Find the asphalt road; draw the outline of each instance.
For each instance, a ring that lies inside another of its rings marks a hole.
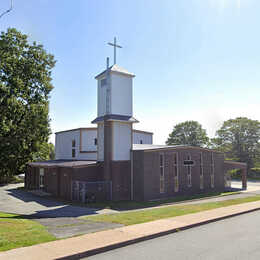
[[[112,260],[145,259],[154,260],[175,259],[180,260],[184,259],[201,260],[221,259],[222,260],[226,259],[230,260],[234,259],[239,260],[249,259],[260,260],[260,211],[235,217],[209,224],[176,233],[151,240],[142,242],[87,258],[94,260]]]

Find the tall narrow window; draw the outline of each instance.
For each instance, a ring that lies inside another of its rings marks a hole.
[[[143,144],[143,142],[144,141],[140,140],[140,144]]]
[[[174,153],[173,156],[173,161],[174,177],[174,192],[178,192],[179,190],[179,180],[178,165],[178,153]]]
[[[189,188],[192,187],[192,183],[191,170],[192,169],[190,164],[189,166],[188,164],[187,169],[187,185]],[[191,161],[191,157],[189,154],[187,157],[188,162],[189,161]]]
[[[94,140],[94,145],[97,145],[98,142],[96,137]]]
[[[159,155],[160,159],[160,163],[159,161],[160,165],[160,193],[164,193],[165,191],[165,186],[164,171],[164,154],[161,154]]]
[[[76,142],[74,138],[72,141],[72,158],[75,158],[75,150]]]
[[[203,189],[204,187],[204,183],[203,168],[203,154],[201,151],[200,156],[200,189]]]
[[[215,183],[214,176],[215,175],[214,168],[214,154],[212,151],[211,156],[211,171],[210,175],[211,179],[210,177],[211,181],[211,188],[214,188],[215,184],[214,181]]]
[[[40,168],[39,173],[39,186],[40,188],[44,188],[44,168]]]

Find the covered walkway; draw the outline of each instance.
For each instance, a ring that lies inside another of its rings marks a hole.
[[[224,170],[226,174],[228,170],[239,169],[241,170],[242,184],[242,189],[247,189],[247,165],[246,163],[231,161],[225,161],[224,164]]]

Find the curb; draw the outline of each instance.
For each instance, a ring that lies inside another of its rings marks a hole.
[[[139,238],[126,241],[107,246],[95,249],[65,257],[57,258],[54,260],[76,260],[80,259],[84,257],[88,257],[105,252],[123,247],[133,244],[152,239],[167,235],[192,228],[215,222],[229,218],[230,218],[248,213],[254,212],[260,210],[260,206],[259,208],[252,209],[222,217],[218,217],[214,219],[204,221],[189,225],[187,225],[177,229],[172,229],[165,231],[156,233],[156,234],[144,236]]]

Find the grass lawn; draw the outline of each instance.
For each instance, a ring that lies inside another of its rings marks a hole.
[[[223,207],[250,202],[256,201],[260,201],[260,195],[256,195],[258,196],[254,196],[246,198],[235,199],[218,202],[203,203],[191,205],[179,205],[153,209],[149,209],[138,211],[121,213],[100,215],[91,216],[83,217],[86,219],[94,221],[107,222],[118,223],[126,225],[130,225],[148,222],[160,219],[167,218],[189,214],[218,208]]]
[[[91,203],[87,204],[87,207],[96,208],[106,208],[118,210],[129,210],[145,208],[153,207],[157,206],[166,205],[171,203],[184,201],[209,197],[218,196],[225,196],[230,195],[237,194],[241,193],[236,191],[237,192],[216,192],[200,194],[195,195],[181,196],[176,197],[167,199],[163,199],[159,200],[142,202],[130,201],[119,201],[115,202],[111,201],[103,202]]]
[[[56,240],[56,238],[47,232],[44,226],[34,221],[26,219],[22,216],[12,214],[2,213],[0,211],[0,251],[4,251],[9,250],[15,248],[28,246],[45,242]]]

